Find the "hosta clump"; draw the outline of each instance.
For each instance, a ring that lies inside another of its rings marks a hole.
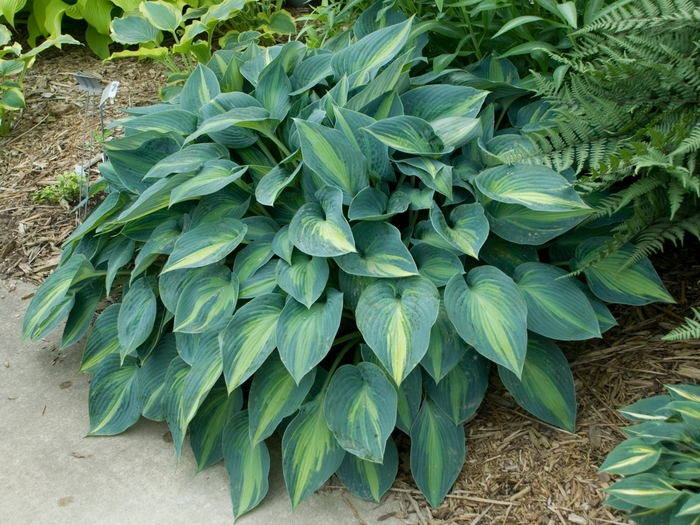
[[[693,384],[665,385],[670,395],[660,395],[641,400],[619,411],[637,424],[622,429],[629,438],[614,449],[605,460],[599,471],[625,476],[607,489],[609,496],[604,503],[618,510],[629,511],[628,517],[641,525],[690,525],[700,522],[700,460],[700,386]]]
[[[110,160],[100,166],[106,198],[66,242],[62,262],[36,294],[25,317],[24,336],[40,339],[68,315],[62,345],[74,344],[87,331],[98,303],[107,294],[122,298],[101,312],[87,340],[81,370],[93,372],[89,402],[91,435],[118,434],[143,416],[168,422],[179,458],[187,428],[200,470],[223,458],[230,475],[235,517],[255,507],[266,493],[269,458],[265,440],[276,430],[281,433],[284,476],[294,508],[335,473],[351,492],[378,501],[396,477],[399,459],[392,435],[400,430],[411,437],[411,472],[430,504],[437,507],[460,472],[465,450],[462,423],[476,413],[487,387],[492,362],[517,403],[549,423],[573,431],[576,411],[573,380],[565,358],[553,341],[595,338],[615,323],[601,299],[638,304],[670,298],[647,260],[625,269],[615,257],[584,270],[589,286],[538,258],[545,247],[584,219],[591,210],[566,177],[546,167],[497,164],[494,109],[504,108],[495,95],[500,86],[514,96],[529,92],[494,81],[492,92],[442,82],[432,74],[420,75],[422,37],[412,31],[412,21],[394,13],[388,26],[362,17],[344,46],[313,51],[296,42],[264,49],[252,45],[243,51],[223,50],[195,71],[171,103],[129,110],[124,137],[105,143]],[[557,253],[572,253],[572,266],[585,263],[606,241],[604,223],[559,245]],[[481,71],[497,73],[504,63],[481,66]]]

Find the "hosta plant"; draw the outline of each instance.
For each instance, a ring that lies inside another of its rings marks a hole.
[[[397,475],[399,456],[392,436],[401,431],[411,437],[410,466],[415,482],[432,506],[438,506],[459,474],[466,449],[462,424],[479,408],[493,367],[516,401],[543,421],[573,431],[576,415],[574,383],[567,361],[553,340],[579,340],[596,337],[616,323],[601,300],[637,304],[671,299],[647,259],[625,269],[615,257],[584,271],[587,284],[548,262],[550,242],[576,227],[592,210],[573,187],[574,180],[545,166],[497,164],[493,152],[515,136],[495,134],[493,94],[502,88],[521,95],[524,90],[494,81],[493,92],[442,82],[430,73],[421,76],[420,39],[409,20],[391,12],[393,24],[378,24],[374,17],[361,18],[345,46],[311,51],[297,41],[273,47],[217,51],[207,65],[199,65],[170,103],[128,110],[123,137],[104,143],[110,160],[100,166],[106,198],[65,242],[61,264],[37,292],[24,318],[24,337],[42,338],[67,317],[62,344],[71,346],[85,334],[103,297],[114,297],[95,322],[86,342],[81,369],[93,373],[89,399],[90,435],[118,434],[143,417],[168,421],[178,458],[187,432],[200,470],[223,458],[231,479],[231,497],[236,518],[259,503],[268,489],[269,454],[265,440],[277,430],[282,436],[283,472],[294,508],[335,473],[354,495],[378,501]],[[605,224],[572,237],[556,253],[571,253],[571,267],[582,264],[607,242]],[[508,63],[495,63],[481,70],[494,73]]]
[[[700,523],[700,415],[700,386],[693,384],[665,385],[670,395],[659,395],[644,399],[620,411],[624,416],[637,424],[622,429],[629,438],[618,446],[610,453],[599,471],[625,476],[607,489],[609,496],[604,503],[616,509],[630,512],[627,516],[640,525],[692,525]]]

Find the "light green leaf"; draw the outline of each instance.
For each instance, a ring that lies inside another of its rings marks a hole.
[[[236,305],[239,285],[238,277],[223,265],[208,266],[203,272],[192,277],[182,291],[176,307],[173,331],[187,333],[200,333],[204,332],[222,319],[230,317],[233,313]]]
[[[648,258],[643,258],[631,266],[627,266],[628,261],[637,250],[632,244],[626,243],[611,254],[589,266],[590,262],[600,258],[599,253],[607,249],[606,242],[612,242],[613,238],[595,237],[584,240],[577,248],[575,257],[570,264],[573,271],[582,268],[588,284],[592,292],[599,298],[609,303],[636,305],[643,305],[658,301],[671,303],[675,302],[664,286]]]
[[[247,228],[242,222],[236,219],[221,219],[202,224],[192,229],[178,238],[172,253],[161,273],[169,272],[177,269],[202,267],[219,261],[225,257],[239,245],[245,235]]]
[[[197,465],[198,472],[223,459],[222,435],[227,422],[241,409],[243,402],[243,396],[239,388],[229,395],[226,386],[215,386],[209,393],[190,424],[190,442]]]
[[[114,435],[122,432],[134,424],[139,418],[141,411],[137,397],[139,368],[135,358],[127,358],[122,365],[119,354],[112,353],[107,356],[97,365],[90,384],[89,404],[90,427],[87,435]]]
[[[243,282],[253,275],[271,259],[274,254],[272,247],[273,234],[266,234],[259,237],[237,253],[234,260],[233,271],[238,276],[239,280]]]
[[[169,178],[164,178],[156,182],[146,189],[132,205],[124,210],[116,219],[114,223],[133,223],[137,219],[144,217],[169,206],[170,196],[172,190],[191,178],[193,173],[181,173]]]
[[[335,260],[342,270],[349,274],[373,277],[405,277],[419,274],[416,265],[408,250],[401,240],[401,234],[397,228],[386,222],[360,222],[352,228],[352,235],[356,240],[357,253],[352,253],[335,258]]]
[[[335,129],[327,128],[313,122],[294,119],[299,136],[304,164],[312,170],[327,184],[340,189],[343,194],[343,203],[349,205],[353,197],[360,191],[369,186],[369,179],[366,159],[362,153],[355,149],[343,133]]]
[[[117,322],[118,314],[122,304],[118,303],[107,307],[99,316],[95,322],[86,342],[80,367],[80,372],[85,372],[90,371],[108,355],[112,353],[121,353],[118,335]]]
[[[0,4],[0,13],[14,29],[14,15],[21,10],[25,5],[27,0],[3,0]],[[4,25],[0,27],[0,45],[3,46],[10,42],[11,38],[9,31]],[[7,32],[7,36],[4,35],[3,32]]]
[[[480,406],[487,388],[490,368],[490,362],[474,350],[470,349],[459,362],[456,366],[437,382],[431,378],[426,380],[425,384],[426,392],[430,397],[452,420],[457,426],[472,416]]]
[[[308,255],[323,257],[337,256],[356,251],[352,232],[342,211],[343,196],[341,190],[332,186],[323,186],[316,194],[319,204],[312,202],[303,205],[295,214],[290,224],[289,233],[294,246]]]
[[[290,13],[284,10],[274,12],[270,16],[267,25],[268,30],[274,33],[286,35],[296,33],[296,25],[295,20]]]
[[[383,180],[391,181],[396,180],[390,164],[387,146],[363,129],[373,124],[375,120],[367,115],[339,107],[333,107],[336,119],[336,128],[342,131],[355,148],[365,156],[369,171]]]
[[[294,509],[324,483],[338,468],[342,462],[346,452],[338,443],[327,424],[323,408],[323,393],[313,400],[301,407],[298,414],[285,430],[282,442],[283,472],[288,492]]]
[[[424,356],[428,348],[431,327],[436,321],[439,310],[439,294],[434,284],[428,279],[421,277],[409,277],[395,280],[382,280],[368,286],[361,294],[356,311],[357,324],[367,343],[387,369],[398,386]]]
[[[226,425],[223,432],[222,443],[224,458],[230,481],[230,492],[233,508],[234,519],[236,519],[259,504],[267,493],[268,489],[268,477],[270,465],[269,453],[264,442],[252,445],[249,438],[249,423],[248,411],[244,410],[233,416]]]
[[[656,464],[662,452],[662,447],[658,445],[651,445],[641,438],[633,438],[625,441],[616,446],[609,454],[600,468],[598,472],[607,472],[626,476],[646,471]]]
[[[122,357],[130,353],[146,340],[152,331],[156,318],[157,300],[148,278],[142,277],[133,282],[123,299],[118,316],[117,325]]]
[[[276,62],[262,72],[255,90],[255,97],[270,114],[271,118],[281,121],[286,117],[292,104],[289,94],[292,92],[292,85],[281,63]]]
[[[442,501],[461,471],[465,453],[465,437],[462,425],[456,425],[430,398],[426,398],[420,411],[411,429],[411,471],[418,487],[433,508],[439,507]]]
[[[292,257],[294,247],[289,234],[289,226],[287,224],[276,233],[273,239],[272,245],[274,253],[281,259],[291,265],[293,264]]]
[[[478,259],[479,251],[488,237],[489,226],[482,207],[479,203],[465,204],[454,207],[450,214],[450,221],[453,226],[449,225],[438,205],[434,201],[430,210],[430,217],[431,223],[438,234],[452,246],[461,252]]]
[[[450,251],[439,248],[426,243],[418,243],[412,248],[410,252],[417,266],[419,274],[429,279],[438,287],[445,286],[455,274],[460,274],[464,272],[464,267],[462,263],[456,255]]]
[[[386,145],[399,151],[410,154],[432,156],[449,153],[453,148],[447,148],[428,122],[420,118],[408,116],[398,116],[377,121],[364,129]]]
[[[395,479],[398,471],[399,455],[393,440],[390,436],[387,440],[383,463],[376,463],[362,459],[352,454],[346,454],[344,459],[336,473],[343,485],[356,497],[367,500],[372,500],[379,503],[382,496],[389,490]]]
[[[595,311],[583,292],[572,282],[575,278],[562,279],[568,272],[550,265],[537,262],[529,262],[520,265],[515,270],[513,278],[522,293],[527,305],[527,315],[528,329],[543,336],[559,340],[583,340],[601,336]]]
[[[321,257],[310,257],[296,250],[292,255],[291,264],[284,260],[278,260],[275,272],[277,282],[280,287],[297,301],[303,304],[308,308],[319,298],[325,289],[329,274],[329,267],[326,259]]]
[[[512,19],[505,23],[491,38],[494,39],[511,30],[522,25],[536,21],[542,20],[542,17],[528,15],[530,16],[520,16]]]
[[[140,4],[139,9],[142,15],[156,28],[163,31],[174,32],[180,25],[183,21],[181,11],[174,5],[161,0],[156,1],[147,1]]]
[[[577,10],[575,2],[569,1],[561,4],[557,4],[557,9],[562,19],[565,20],[568,25],[575,29],[578,27],[577,16]]]
[[[395,424],[397,409],[397,395],[393,387],[380,368],[373,364],[363,362],[356,366],[345,365],[337,369],[332,377],[325,396],[324,409],[328,425],[341,446],[346,450],[359,458],[376,463],[382,463],[387,440]]]
[[[240,283],[239,297],[242,299],[248,299],[275,292],[277,287],[277,283],[275,273],[277,260],[269,261],[248,278]]]
[[[138,402],[144,417],[157,421],[163,421],[165,417],[162,404],[164,395],[165,379],[169,365],[178,355],[175,337],[172,333],[167,333],[159,340],[151,355],[143,364],[139,372],[138,391]]]
[[[244,10],[245,6],[251,0],[224,0],[217,4],[210,5],[206,13],[201,18],[202,23],[210,27],[214,27],[218,22],[225,21],[232,17],[236,11]]]
[[[576,398],[573,378],[568,362],[559,348],[550,340],[531,333],[528,338],[527,353],[520,378],[504,367],[499,365],[499,374],[505,386],[521,406],[542,420],[571,432],[575,430],[576,410]]]
[[[483,171],[474,179],[475,186],[486,196],[499,202],[522,205],[532,210],[541,211],[562,212],[580,210],[590,210],[589,206],[583,202],[571,184],[562,176],[549,167],[523,164],[500,165]]]
[[[478,114],[489,92],[468,87],[443,84],[420,86],[401,95],[405,114],[420,118],[431,123],[438,120],[450,117],[475,118]]]
[[[276,339],[280,358],[297,383],[328,354],[340,324],[343,307],[343,294],[332,288],[327,288],[325,300],[319,299],[309,307],[289,297],[281,313],[276,329]]]
[[[248,399],[248,405],[250,424],[250,442],[255,445],[270,436],[281,422],[283,418],[294,413],[300,406],[312,387],[316,374],[315,368],[305,375],[298,384],[289,373],[277,354],[273,352],[258,370],[253,377]]]
[[[276,346],[276,331],[278,320],[284,306],[284,297],[277,294],[268,294],[257,297],[238,309],[229,323],[219,336],[225,379],[230,392],[240,385],[260,367]]]
[[[428,351],[420,362],[422,366],[436,382],[440,382],[461,360],[470,347],[460,338],[448,316],[447,312],[444,305],[444,301],[441,301],[438,317],[431,329]]]
[[[526,322],[527,306],[522,294],[515,283],[505,274],[496,268],[488,266],[480,266],[471,270],[465,279],[460,275],[454,275],[445,288],[445,304],[449,317],[460,336],[480,353],[489,359],[507,368],[520,377],[525,357],[527,340],[527,326]]]
[[[159,37],[159,30],[138,12],[132,11],[123,17],[113,19],[111,23],[111,36],[114,41],[124,44],[156,43]]]

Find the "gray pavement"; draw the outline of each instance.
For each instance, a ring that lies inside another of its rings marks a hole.
[[[199,525],[229,524],[233,522],[228,489],[228,478],[222,461],[195,476],[195,462],[187,442],[179,466],[175,466],[173,448],[166,425],[143,419],[122,435],[110,437],[84,437],[88,428],[87,401],[90,375],[78,373],[83,344],[59,351],[60,329],[37,343],[21,342],[22,316],[30,301],[21,299],[35,290],[35,286],[10,280],[0,282],[0,525],[98,524]],[[329,490],[314,494],[293,512],[286,491],[281,469],[280,440],[268,442],[272,461],[269,494],[259,506],[235,522],[244,525],[353,525],[377,523],[377,518],[399,509],[398,503],[390,493],[381,506],[360,500],[340,490]],[[394,517],[381,521],[381,525],[398,525],[403,523]],[[354,515],[346,497],[359,516]]]

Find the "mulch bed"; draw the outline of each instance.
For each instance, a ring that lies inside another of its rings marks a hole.
[[[475,419],[466,425],[467,455],[461,474],[441,508],[430,509],[410,478],[408,459],[404,452],[398,479],[387,498],[399,498],[403,510],[395,516],[407,523],[426,525],[469,524],[579,524],[628,523],[621,514],[603,505],[605,488],[612,482],[609,476],[596,473],[609,451],[625,438],[618,426],[629,424],[615,410],[640,399],[663,392],[663,384],[700,381],[700,341],[664,342],[659,338],[691,315],[690,306],[700,307],[698,284],[700,277],[699,243],[689,239],[685,248],[668,249],[668,254],[654,257],[654,263],[677,304],[636,307],[617,307],[614,311],[620,325],[605,334],[603,339],[562,346],[571,363],[579,405],[576,434],[571,434],[540,422],[518,407],[494,374],[485,400]],[[144,105],[157,101],[157,87],[163,84],[162,68],[155,63],[129,60],[102,62],[84,48],[65,46],[63,52],[51,51],[43,54],[26,77],[27,108],[10,134],[0,140],[0,279],[17,279],[40,283],[57,265],[61,243],[79,223],[69,205],[36,205],[31,195],[80,163],[83,138],[84,94],[79,92],[71,74],[79,70],[108,82],[115,79],[121,83],[116,105],[106,108],[106,121],[119,117],[118,107]],[[94,181],[99,176],[94,164],[90,174]],[[339,485],[332,479],[326,489]]]

